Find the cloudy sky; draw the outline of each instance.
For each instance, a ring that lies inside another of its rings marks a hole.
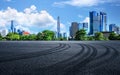
[[[107,13],[107,17],[108,19],[107,21],[108,25],[112,23],[114,23],[120,26],[120,0],[0,0],[0,30],[5,29],[10,29],[10,21],[13,20],[14,20],[14,25],[18,30],[18,28],[24,30],[28,31],[32,33],[36,33],[44,30],[47,29],[51,30],[56,31],[56,27],[57,25],[56,20],[57,22],[57,17],[60,16],[61,28],[61,32],[65,32],[69,33],[69,27],[71,24],[71,22],[89,22],[89,12],[92,11],[103,11]]]

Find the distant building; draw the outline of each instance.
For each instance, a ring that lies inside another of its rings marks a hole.
[[[115,24],[110,24],[109,27],[109,31],[112,32],[114,31],[115,33],[120,34],[120,27],[119,27]]]
[[[13,19],[11,22],[11,31],[13,34],[14,30]]]
[[[107,14],[104,12],[100,12],[100,32],[107,31]]]
[[[60,19],[58,15],[57,22],[57,37],[60,38]]]
[[[23,33],[23,31],[19,29],[18,28],[17,33],[20,35],[24,34]]]
[[[75,37],[76,33],[79,29],[79,24],[76,22],[72,22],[72,23],[69,30],[70,30],[70,36],[73,40]]]
[[[95,11],[93,11],[89,13],[90,19],[90,30],[89,34],[92,35],[94,35],[94,33],[99,32],[103,32],[107,31],[107,14],[104,12],[100,12],[100,14]]]
[[[99,26],[100,28],[100,18],[97,12],[95,11],[93,11],[89,13],[90,19],[90,35],[94,35],[93,34],[100,31]]]
[[[67,38],[67,34],[65,33],[63,33],[63,38]]]
[[[4,38],[7,34],[7,29],[6,31],[5,29],[1,31],[2,38],[3,36]]]
[[[30,33],[25,31],[23,31],[22,35],[30,35]]]
[[[79,23],[79,30],[82,29],[86,30],[87,35],[88,33],[88,23],[84,22],[83,23]]]
[[[115,28],[116,24],[110,24],[109,26],[109,30],[110,32],[115,31]]]
[[[109,32],[105,31],[107,32],[102,32],[104,37],[107,38],[108,38],[111,32]]]

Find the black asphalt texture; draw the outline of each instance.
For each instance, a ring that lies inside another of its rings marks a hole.
[[[120,41],[1,41],[0,44],[0,75],[120,75]]]

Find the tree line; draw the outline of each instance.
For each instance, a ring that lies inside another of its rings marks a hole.
[[[93,35],[95,36],[87,36],[86,31],[87,30],[82,29],[80,31],[79,29],[76,33],[75,40],[120,40],[120,33],[119,35],[113,32],[111,32],[108,38],[104,37],[103,33],[99,32],[97,32]]]
[[[0,33],[0,40],[19,40],[17,41],[21,40],[25,41],[26,40],[32,40],[30,41],[34,40],[32,41],[37,40],[67,40],[67,37],[62,37],[62,36],[59,38],[58,38],[54,35],[56,35],[53,31],[47,30],[43,30],[45,31],[40,32],[37,34],[24,35],[20,35],[17,33],[11,33],[11,32],[6,35],[6,37],[2,37]]]
[[[57,38],[55,33],[53,31],[47,30],[43,30],[45,31],[40,32],[37,34],[24,35],[20,35],[17,33],[9,33],[5,36],[7,37],[2,37],[0,33],[0,40],[19,40],[17,41],[22,40],[24,40],[22,41],[29,40],[27,41],[32,40],[30,41],[35,40],[49,40],[47,41],[52,40],[67,40],[67,38],[68,37],[62,37],[62,36],[59,38]],[[86,31],[87,30],[82,29],[80,31],[79,29],[76,33],[75,39],[73,40],[84,40],[82,41],[87,40],[120,40],[120,33],[119,35],[113,32],[111,32],[108,38],[104,37],[103,33],[99,32],[96,32],[94,36],[87,36]],[[72,40],[70,38],[68,40]]]

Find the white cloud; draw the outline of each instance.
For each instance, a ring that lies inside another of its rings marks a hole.
[[[113,0],[115,1],[111,0],[67,0],[69,1],[56,2],[54,2],[54,5],[61,6],[66,5],[70,5],[74,6],[83,7],[95,6],[99,4],[108,3],[116,2],[120,0]]]
[[[10,21],[13,20],[15,21],[17,25],[19,25],[24,28],[26,27],[35,26],[42,28],[47,27],[56,27],[57,23],[57,21],[45,10],[38,11],[36,7],[36,6],[33,5],[29,8],[24,9],[24,11],[22,12],[18,12],[16,9],[9,7],[5,10],[1,10],[0,13],[0,27],[6,27],[10,25]],[[26,29],[24,30],[28,30],[30,29]],[[63,28],[65,28],[64,26]]]
[[[0,13],[0,26],[8,25],[8,22],[12,20],[15,20],[13,21],[17,22],[18,25],[32,26],[47,27],[55,24],[56,20],[45,10],[41,10],[40,12],[37,11],[35,6],[33,5],[29,8],[27,8],[23,11],[25,12],[19,12],[15,9],[9,7],[5,10],[1,10]]]
[[[85,22],[89,23],[90,19],[91,18],[87,17],[82,21]]]

